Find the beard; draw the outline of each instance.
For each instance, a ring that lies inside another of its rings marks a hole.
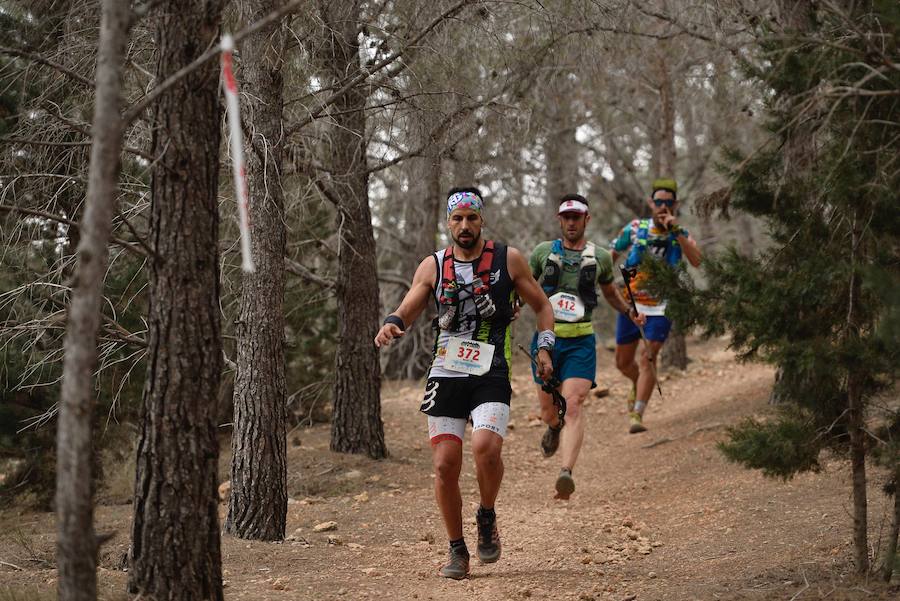
[[[567,229],[563,231],[563,236],[566,240],[571,243],[575,243],[579,241],[584,235],[584,230],[582,229],[571,232]]]
[[[477,235],[467,230],[460,231],[460,235],[467,234],[472,237],[465,240],[461,240],[457,237],[453,237],[454,243],[462,249],[468,250],[473,248],[480,240],[480,231]]]

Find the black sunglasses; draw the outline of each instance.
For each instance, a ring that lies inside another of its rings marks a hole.
[[[653,201],[656,207],[665,206],[669,208],[673,207],[676,201],[673,199],[658,199],[654,198]]]

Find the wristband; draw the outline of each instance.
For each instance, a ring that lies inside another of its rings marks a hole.
[[[395,315],[391,314],[386,317],[383,322],[384,325],[391,324],[396,325],[400,330],[405,332],[405,325],[402,319]]]
[[[552,350],[555,344],[555,334],[553,330],[544,330],[539,332],[537,338],[537,350]]]

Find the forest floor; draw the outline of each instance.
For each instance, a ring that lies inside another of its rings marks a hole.
[[[625,409],[626,383],[614,370],[611,352],[600,350],[598,384],[611,390],[604,399],[591,396],[587,410],[590,419],[585,444],[574,473],[577,489],[569,502],[552,499],[558,460],[541,458],[538,444],[543,428],[530,419],[536,397],[524,362],[515,366],[511,429],[504,445],[506,473],[496,511],[504,549],[500,562],[482,566],[473,558],[471,578],[456,582],[436,576],[446,557],[446,536],[433,497],[430,453],[423,417],[417,412],[423,388],[417,383],[389,384],[383,390],[383,415],[390,459],[379,461],[329,452],[327,424],[296,430],[289,435],[289,475],[288,540],[279,544],[244,541],[223,535],[222,549],[226,599],[247,601],[293,599],[462,599],[498,601],[507,599],[640,600],[899,599],[900,587],[854,577],[852,563],[849,470],[841,458],[825,456],[822,473],[802,475],[786,483],[726,462],[714,445],[725,438],[725,428],[750,415],[765,416],[773,375],[770,367],[737,363],[722,340],[690,343],[693,361],[686,372],[664,374],[662,398],[655,396],[646,415],[647,433],[629,436]],[[53,515],[8,509],[0,517],[0,600],[51,598],[55,588]],[[128,542],[132,508],[126,504],[98,506],[97,531],[116,533],[102,548],[99,578],[104,599],[123,599],[127,574],[121,569]],[[888,522],[881,473],[870,469],[870,544],[877,549]],[[462,486],[467,540],[474,556],[477,488],[467,437]],[[222,473],[227,479],[227,444],[223,444]],[[324,522],[335,522],[333,530],[316,531]]]

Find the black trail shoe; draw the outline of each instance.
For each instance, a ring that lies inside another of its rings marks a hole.
[[[545,458],[548,458],[555,454],[559,446],[560,440],[560,433],[564,425],[564,421],[561,420],[557,427],[548,426],[548,427],[541,439],[541,447],[542,453]]]
[[[478,537],[477,552],[479,560],[483,563],[492,563],[499,560],[501,553],[501,544],[498,530],[496,524],[496,515],[492,512],[484,514],[480,508],[476,515],[476,520],[478,532]]]
[[[453,579],[459,580],[467,577],[469,573],[469,567],[470,557],[468,553],[465,549],[458,550],[451,547],[449,553],[449,559],[447,564],[443,566],[439,572],[440,576]]]

